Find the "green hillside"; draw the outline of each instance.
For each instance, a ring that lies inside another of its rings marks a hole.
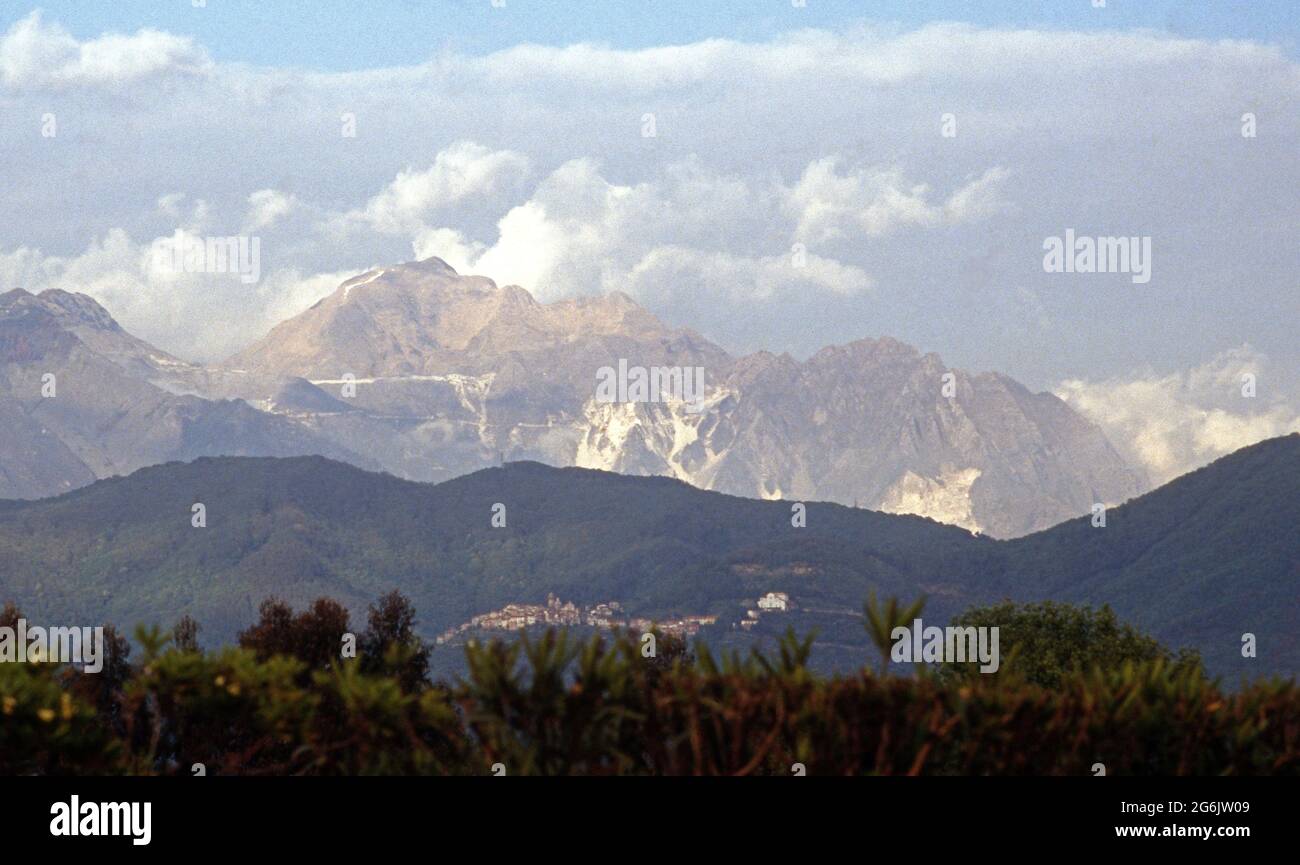
[[[1210,669],[1232,679],[1265,671],[1293,674],[1300,670],[1300,435],[1294,434],[1249,446],[1107,513],[1105,528],[1094,528],[1089,518],[1075,519],[1031,536],[1004,543],[1010,580],[1016,599],[1043,598],[1098,604],[1109,603],[1121,616],[1171,644],[1199,646]],[[1256,659],[1241,658],[1242,634],[1255,633],[1259,651]]]
[[[855,615],[869,591],[906,598],[928,594],[927,624],[982,602],[1047,598],[1108,604],[1169,645],[1198,647],[1212,672],[1293,674],[1300,666],[1296,634],[1300,592],[1300,434],[1249,447],[1108,513],[1105,529],[1080,519],[1014,542],[992,541],[933,521],[817,503],[808,504],[806,528],[791,526],[791,503],[751,500],[704,492],[677,481],[517,462],[434,485],[409,482],[319,458],[209,458],[154,467],[39,502],[0,502],[0,600],[15,600],[31,618],[73,624],[158,622],[167,625],[187,612],[203,623],[205,642],[225,641],[253,620],[258,602],[275,593],[298,607],[326,594],[357,610],[388,589],[399,588],[419,609],[422,628],[429,636],[508,603],[541,603],[549,592],[580,604],[617,600],[634,616],[717,613],[723,623],[743,617],[744,603],[767,591],[787,591],[800,610],[765,618],[759,635],[793,624],[819,630],[827,644],[823,664],[862,662],[869,654]],[[1242,633],[1257,634],[1259,658],[1240,660]],[[753,636],[717,626],[709,641],[731,643]],[[193,504],[206,506],[207,527],[191,526]],[[506,527],[491,526],[495,503],[505,504]]]

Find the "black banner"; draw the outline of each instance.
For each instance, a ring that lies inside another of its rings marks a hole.
[[[1282,779],[992,778],[746,779],[691,778],[626,780],[510,778],[249,778],[10,778],[3,783],[5,849],[112,850],[130,857],[155,851],[232,852],[251,849],[296,852],[368,851],[386,856],[403,846],[443,855],[466,844],[489,851],[543,855],[548,845],[560,851],[661,850],[687,844],[695,852],[701,843],[725,853],[770,852],[782,845],[811,852],[807,845],[860,837],[870,849],[1043,851],[1045,842],[1062,851],[1103,845],[1189,848],[1193,842],[1219,852],[1253,840],[1283,841],[1295,834],[1295,783]]]

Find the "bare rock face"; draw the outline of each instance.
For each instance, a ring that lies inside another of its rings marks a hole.
[[[1008,377],[947,369],[940,358],[887,338],[825,348],[804,362],[764,352],[737,358],[688,329],[669,328],[623,293],[540,304],[524,289],[458,273],[437,258],[362,273],[227,362],[207,367],[185,364],[129,336],[89,297],[59,293],[0,295],[0,407],[13,398],[20,408],[0,409],[0,425],[20,430],[30,421],[53,421],[55,442],[38,443],[29,431],[27,451],[0,450],[0,466],[25,479],[0,488],[0,495],[48,494],[111,473],[186,455],[320,453],[417,480],[439,481],[509,459],[674,477],[706,489],[759,498],[818,500],[926,516],[996,536],[1021,535],[1142,493],[1146,480],[1128,467],[1096,428],[1051,394],[1033,394]],[[626,370],[702,373],[705,388],[697,398],[669,389],[642,400],[632,387],[611,402],[597,383],[621,363]],[[49,359],[76,382],[64,403],[32,400]]]
[[[832,501],[900,513],[915,513],[1000,537],[1021,535],[1087,512],[1094,503],[1118,503],[1143,491],[1143,478],[1127,467],[1099,430],[1051,394],[1033,394],[1009,378],[991,374],[971,376],[893,340],[881,338],[825,349],[804,363],[764,354],[738,360],[721,378],[702,415],[692,416],[675,404],[636,408],[649,410],[591,412],[577,464],[628,472],[670,474],[704,487],[752,497]],[[954,396],[943,396],[944,373],[952,373]]]
[[[329,452],[364,463],[365,459],[315,435],[308,427],[234,400],[209,399],[197,394],[208,386],[208,372],[171,356],[126,333],[98,303],[86,296],[53,289],[34,295],[20,289],[0,295],[0,498],[37,498],[61,493],[108,476],[129,473],[147,465],[208,455],[296,455]]]
[[[622,293],[539,305],[523,288],[460,275],[433,258],[360,275],[226,364],[231,369],[266,381],[303,377],[337,398],[352,375],[356,410],[297,413],[332,440],[370,454],[398,475],[436,481],[506,459],[528,459],[636,474],[673,476],[704,488],[753,497],[830,501],[927,516],[998,536],[1020,535],[1087,512],[1094,503],[1118,503],[1144,490],[1144,479],[1125,464],[1099,430],[1050,394],[1034,394],[1005,376],[948,370],[939,358],[888,338],[826,348],[804,362],[763,352],[737,359],[690,330],[671,329]],[[659,400],[607,402],[597,398],[598,371],[623,359],[629,367],[701,368],[708,386],[700,406],[668,394]],[[944,374],[951,373],[951,397],[944,394]]]

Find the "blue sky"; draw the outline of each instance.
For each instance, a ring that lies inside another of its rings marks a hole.
[[[443,50],[478,55],[525,42],[553,45],[593,42],[626,49],[693,42],[713,37],[757,41],[800,27],[837,29],[864,17],[911,27],[934,21],[961,21],[984,27],[1023,27],[1079,30],[1148,28],[1180,36],[1202,38],[1244,38],[1279,44],[1294,58],[1300,30],[1300,4],[1295,0],[1107,0],[1105,9],[1093,8],[1091,0],[979,0],[811,0],[801,9],[784,0],[507,0],[504,8],[493,8],[489,0],[208,0],[205,8],[194,8],[189,0],[118,0],[92,3],[85,0],[47,0],[37,6],[79,38],[91,38],[107,31],[131,32],[147,27],[196,37],[216,60],[339,71],[418,63]],[[31,6],[6,0],[2,22],[7,25],[29,13]]]

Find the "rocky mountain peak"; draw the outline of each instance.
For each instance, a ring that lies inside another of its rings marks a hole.
[[[349,279],[312,308],[276,326],[267,337],[229,360],[227,366],[267,375],[331,378],[346,373],[370,376],[437,374],[467,367],[479,369],[504,354],[537,351],[605,337],[618,337],[637,342],[681,339],[708,344],[693,333],[671,329],[624,293],[540,303],[524,288],[514,285],[499,286],[486,276],[461,275],[439,258],[380,267]]]
[[[87,295],[58,289],[48,289],[38,294],[33,294],[20,287],[0,295],[0,315],[10,316],[34,313],[47,317],[50,324],[66,328],[87,326],[108,331],[120,332],[121,328],[108,311],[96,301]]]
[[[457,276],[458,272],[444,260],[435,256],[404,263],[397,266],[406,269],[449,276]]]
[[[33,393],[43,372],[75,368],[76,375],[59,377],[61,393],[82,395],[52,407],[68,411],[65,434],[74,447],[104,434],[82,430],[82,417],[123,429],[89,468],[101,476],[201,440],[204,452],[327,452],[362,454],[396,475],[438,481],[511,458],[674,477],[697,486],[751,497],[834,502],[930,516],[997,536],[1016,536],[1088,511],[1095,502],[1122,502],[1145,487],[1096,428],[1055,397],[1033,393],[1006,376],[949,369],[940,357],[883,335],[825,348],[805,360],[763,351],[739,359],[689,329],[670,327],[622,291],[541,303],[524,288],[457,272],[439,258],[376,267],[342,282],[335,291],[220,367],[186,365],[129,336],[92,298],[62,291],[0,294],[0,358],[20,366],[14,393]],[[702,400],[627,397],[612,403],[596,393],[602,369],[634,373],[701,374]],[[137,409],[144,415],[176,417],[175,428],[151,448],[140,449],[141,428],[114,420]],[[248,400],[205,408],[198,424],[199,398]],[[956,393],[942,392],[949,372],[955,377]],[[45,489],[35,476],[20,489]]]
[[[118,363],[124,359],[155,358],[175,367],[184,365],[127,333],[104,307],[88,295],[51,288],[36,295],[19,288],[0,295],[0,359],[21,363],[41,359],[48,365],[58,359],[66,359],[72,352],[83,352]]]

